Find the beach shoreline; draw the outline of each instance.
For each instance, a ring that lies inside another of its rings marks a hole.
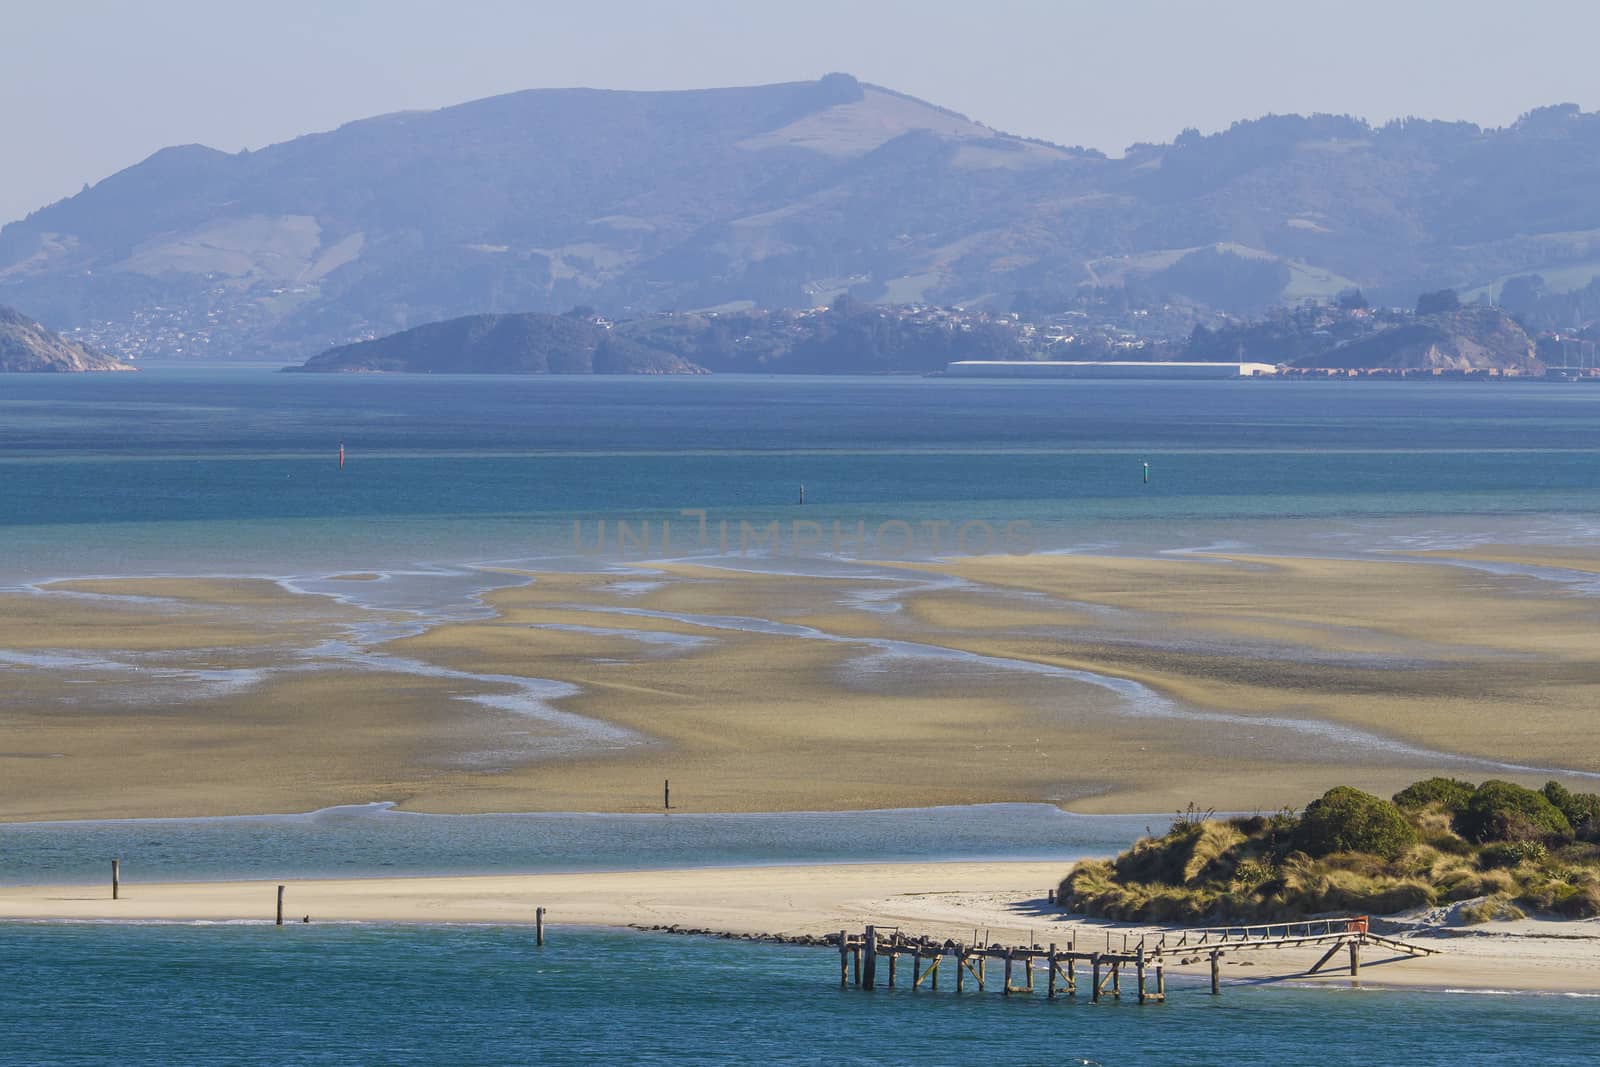
[[[1012,944],[1119,943],[1158,933],[1157,928],[1097,921],[1059,911],[1047,895],[1071,865],[1063,862],[1007,861],[936,863],[864,863],[555,874],[123,884],[120,899],[112,901],[109,886],[49,885],[0,888],[0,923],[272,923],[278,884],[285,884],[285,922],[448,925],[455,924],[532,925],[535,907],[545,908],[549,937],[561,937],[561,927],[600,927],[794,941],[875,926],[935,937]],[[1417,939],[1440,954],[1418,959],[1390,958],[1376,947],[1362,963],[1361,987],[1600,994],[1600,921],[1519,920],[1467,928],[1430,928]],[[1348,973],[1303,974],[1321,952],[1311,949],[1235,954],[1222,961],[1225,986],[1289,980],[1348,986]],[[1180,955],[1168,973],[1199,978],[1209,965],[1196,955]]]

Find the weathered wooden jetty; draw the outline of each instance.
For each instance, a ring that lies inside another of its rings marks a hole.
[[[910,959],[909,989],[938,991],[942,965],[954,962],[954,992],[963,993],[970,977],[978,993],[988,990],[990,962],[1004,970],[1000,990],[1006,996],[1036,993],[1036,968],[1043,970],[1046,997],[1079,996],[1081,980],[1087,979],[1087,994],[1097,1004],[1104,997],[1121,1000],[1125,974],[1140,1005],[1166,1001],[1166,971],[1170,963],[1193,964],[1209,957],[1212,994],[1221,994],[1221,962],[1228,955],[1272,949],[1329,946],[1319,960],[1305,974],[1317,973],[1342,950],[1347,950],[1351,977],[1359,977],[1362,946],[1374,945],[1404,956],[1426,956],[1437,950],[1372,934],[1366,917],[1287,923],[1174,930],[1130,940],[1130,934],[1106,933],[1103,949],[1095,936],[1085,940],[1082,928],[1073,930],[1067,943],[1004,945],[980,940],[975,930],[972,942],[906,935],[896,928],[885,933],[870,925],[859,936],[842,929],[837,936],[841,988],[876,989],[880,965],[886,962],[887,988],[896,987],[901,957]]]

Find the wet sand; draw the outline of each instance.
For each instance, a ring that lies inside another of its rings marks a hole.
[[[679,808],[702,811],[830,810],[1043,799],[1086,812],[1175,810],[1187,803],[1232,810],[1276,810],[1344,782],[1383,793],[1433,773],[1543,781],[1550,766],[1600,773],[1589,717],[1600,698],[1599,601],[1553,582],[1425,562],[1202,557],[1144,560],[1032,555],[878,567],[858,576],[810,577],[667,563],[609,573],[551,573],[485,594],[483,619],[423,624],[401,612],[359,607],[360,580],[344,582],[356,599],[296,594],[273,582],[170,578],[73,581],[0,598],[0,820],[239,814],[387,800],[420,811],[656,810],[667,777]],[[374,643],[361,636],[407,620],[411,636]],[[1558,774],[1576,788],[1595,789],[1594,779]]]

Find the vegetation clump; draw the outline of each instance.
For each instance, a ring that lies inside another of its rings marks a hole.
[[[1399,807],[1408,811],[1417,811],[1435,804],[1453,814],[1463,810],[1476,789],[1471,782],[1445,777],[1434,777],[1414,783],[1394,795],[1393,802]]]
[[[1389,801],[1350,787],[1333,788],[1300,811],[1219,819],[1191,804],[1162,836],[1143,839],[1113,860],[1081,863],[1062,882],[1058,899],[1073,912],[1119,920],[1190,923],[1276,921],[1333,913],[1386,914],[1419,907],[1458,905],[1457,920],[1469,923],[1539,914],[1564,918],[1600,917],[1600,794],[1573,793],[1553,781],[1538,791],[1495,779],[1478,785],[1447,778],[1433,778],[1408,786]]]
[[[1462,836],[1473,842],[1571,840],[1573,836],[1571,824],[1563,813],[1543,793],[1502,780],[1490,780],[1481,784],[1454,819],[1455,827]]]
[[[1374,854],[1389,860],[1395,859],[1418,841],[1418,832],[1395,804],[1351,787],[1336,787],[1308,805],[1297,827],[1294,843],[1311,857],[1320,857],[1339,852],[1357,852]]]

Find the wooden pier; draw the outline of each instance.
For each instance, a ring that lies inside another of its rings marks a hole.
[[[1094,1002],[1122,999],[1124,976],[1131,980],[1131,998],[1142,1004],[1163,1003],[1166,998],[1166,970],[1171,963],[1195,964],[1209,957],[1212,995],[1221,993],[1220,965],[1226,955],[1272,949],[1328,946],[1326,953],[1304,974],[1316,974],[1342,950],[1347,950],[1351,977],[1359,977],[1362,946],[1374,945],[1408,957],[1436,954],[1436,950],[1372,934],[1366,917],[1303,922],[1166,931],[1130,942],[1129,934],[1106,933],[1104,949],[1081,938],[1081,928],[1064,944],[1001,945],[975,939],[970,943],[907,935],[897,929],[884,933],[869,925],[859,936],[842,929],[837,936],[840,987],[873,990],[879,985],[879,969],[886,963],[886,988],[896,988],[902,956],[911,964],[907,984],[912,991],[938,991],[942,965],[952,962],[955,993],[965,993],[969,978],[978,993],[989,989],[991,962],[1002,974],[998,989],[1006,996],[1036,994],[1036,970],[1042,971],[1045,996],[1079,997],[1081,983],[1088,982],[1082,991]]]

